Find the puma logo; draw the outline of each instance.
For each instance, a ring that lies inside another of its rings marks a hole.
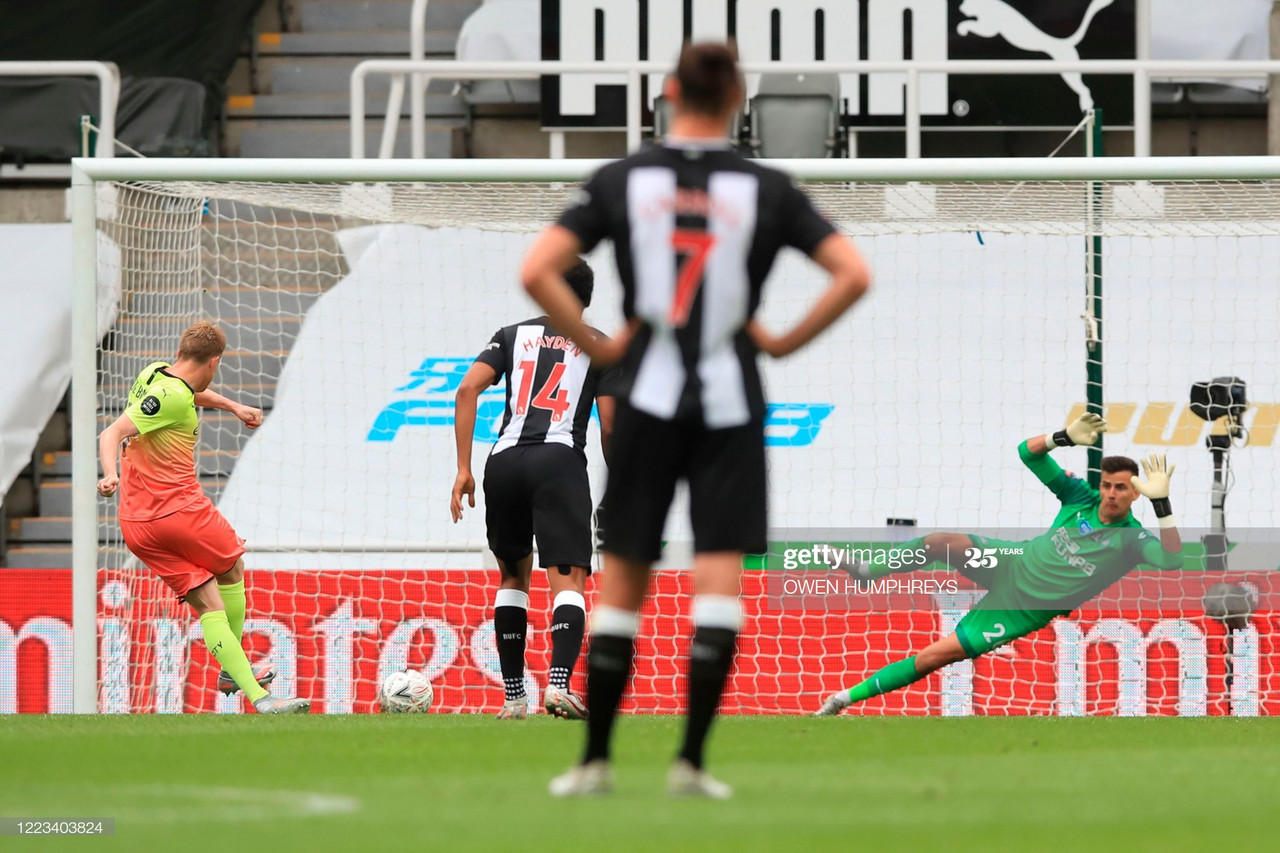
[[[1115,0],[1092,0],[1077,31],[1067,38],[1054,37],[1043,32],[1020,13],[1001,0],[963,0],[959,8],[961,13],[968,17],[957,26],[959,36],[974,35],[984,38],[1001,37],[1011,45],[1025,51],[1046,54],[1050,59],[1063,62],[1081,60],[1077,48],[1096,14],[1112,4]],[[1092,95],[1079,73],[1067,72],[1060,76],[1078,96],[1081,112],[1088,111],[1094,107]]]

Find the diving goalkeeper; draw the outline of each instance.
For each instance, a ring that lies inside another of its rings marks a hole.
[[[1169,570],[1182,567],[1181,541],[1168,499],[1172,469],[1162,454],[1152,454],[1143,464],[1147,480],[1140,479],[1138,465],[1127,457],[1113,456],[1102,459],[1100,491],[1066,472],[1047,455],[1056,447],[1094,444],[1107,427],[1101,416],[1085,413],[1060,432],[1029,438],[1018,447],[1021,459],[1063,504],[1048,531],[1036,538],[1018,543],[963,533],[935,533],[903,543],[894,550],[926,550],[989,591],[958,623],[955,632],[910,657],[891,663],[853,687],[829,696],[814,716],[831,716],[856,703],[906,686],[953,662],[978,657],[1014,640],[1032,634],[1092,598],[1142,563]],[[1140,494],[1150,499],[1161,529],[1158,540],[1142,528],[1130,509]],[[994,549],[996,564],[976,568],[966,549]],[[891,573],[888,567],[863,563],[851,568],[857,577],[868,579]],[[920,569],[918,564],[897,571]]]

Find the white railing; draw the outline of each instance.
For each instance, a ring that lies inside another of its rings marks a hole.
[[[114,63],[94,61],[43,61],[21,62],[0,62],[0,76],[95,76],[100,83],[99,104],[99,132],[94,155],[104,158],[114,157],[116,144],[115,133],[116,114],[120,95],[121,81],[119,69]]]
[[[998,75],[1058,75],[1064,73],[1131,75],[1133,79],[1135,156],[1151,155],[1151,82],[1156,79],[1191,78],[1249,78],[1280,74],[1280,60],[1256,61],[1086,60],[1068,62],[1037,60],[994,60],[806,62],[743,63],[744,73],[890,73],[903,75],[907,158],[919,158],[921,147],[921,75],[930,73]],[[644,74],[661,74],[670,71],[670,63],[646,62],[605,62],[591,63],[555,61],[501,63],[412,60],[367,60],[356,65],[351,78],[351,157],[365,158],[365,80],[370,73],[394,75],[379,153],[383,159],[392,156],[407,74],[414,81],[411,107],[412,157],[425,157],[424,91],[430,79],[474,80],[481,79],[537,79],[546,74],[580,73],[623,75],[627,92],[627,150],[635,150],[641,141],[641,80]]]

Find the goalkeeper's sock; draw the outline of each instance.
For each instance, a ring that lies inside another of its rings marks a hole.
[[[688,705],[684,743],[679,755],[698,769],[702,769],[705,741],[716,715],[733,661],[742,615],[741,604],[736,596],[698,595],[693,601],[693,620],[695,629],[689,653],[688,686]]]
[[[550,685],[567,691],[573,671],[580,653],[585,629],[585,600],[582,594],[572,590],[563,590],[556,595],[553,604],[551,636],[552,640],[551,660],[548,680]]]
[[[864,681],[849,690],[850,703],[855,703],[896,690],[911,684],[924,676],[916,672],[916,656],[911,657],[889,664]]]
[[[525,697],[524,679],[528,600],[528,593],[514,589],[498,589],[494,601],[494,622],[495,638],[504,685],[505,699],[509,701]]]
[[[915,563],[914,559],[904,565],[900,557],[903,552],[923,549],[925,537],[921,536],[901,543],[888,550],[884,563],[860,563],[857,567],[857,573],[859,578],[872,580],[898,573],[908,573],[921,569],[925,564]],[[894,559],[895,553],[900,558]]]
[[[228,673],[249,700],[255,702],[267,695],[268,691],[257,683],[250,664],[238,640],[230,628],[227,615],[223,610],[206,612],[200,616],[205,643],[211,654],[224,671]]]
[[[217,588],[223,602],[228,624],[237,641],[242,643],[243,635],[243,627],[245,620],[247,606],[245,585],[243,579],[233,584],[218,584]]]
[[[609,756],[611,734],[617,711],[630,676],[639,617],[638,613],[610,606],[595,606],[592,618],[592,637],[588,659],[587,696],[588,716],[587,724],[588,736],[583,764],[599,759],[607,760]]]

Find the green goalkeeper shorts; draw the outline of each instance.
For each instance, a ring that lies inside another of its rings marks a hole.
[[[1008,606],[1007,598],[1001,592],[992,592],[983,597],[973,609],[962,618],[955,628],[960,643],[969,658],[976,658],[1012,641],[1033,633],[1048,625],[1061,611],[1025,610]]]

